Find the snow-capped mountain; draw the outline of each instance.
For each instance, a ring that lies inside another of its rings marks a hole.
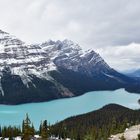
[[[111,69],[100,56],[100,55],[96,53],[92,50],[89,50],[84,52],[79,45],[69,40],[65,40],[63,41],[55,41],[57,42],[52,41],[46,42],[40,45],[42,49],[46,51],[49,57],[55,65],[57,67],[63,67],[63,68],[71,70],[75,72],[80,72],[87,75],[91,76],[93,72],[106,71]],[[98,67],[102,67],[101,69]]]
[[[6,32],[0,31],[0,61],[1,71],[5,66],[9,66],[11,69],[12,74],[22,75],[25,74],[37,74],[41,76],[43,72],[50,71],[55,69],[58,67],[63,67],[76,72],[76,71],[80,71],[87,74],[91,72],[90,67],[98,68],[95,66],[97,65],[104,65],[106,69],[110,69],[109,67],[99,55],[92,50],[86,51],[88,52],[83,52],[79,45],[69,40],[60,41],[56,41],[56,42],[50,40],[50,41],[40,44],[28,45],[23,42],[15,37],[10,35]],[[98,72],[98,69],[93,69],[94,71],[97,70]],[[89,67],[87,69],[87,66],[91,66]]]
[[[1,31],[0,32],[0,65],[2,70],[5,65],[10,66],[13,73],[19,75],[23,73],[19,70],[29,70],[30,73],[30,70],[36,69],[36,70],[40,68],[41,70],[41,65],[46,68],[48,65],[48,61],[47,53],[37,45],[28,45],[23,42],[15,37],[8,34],[8,33]]]
[[[50,40],[46,42],[38,44],[34,44],[30,45],[25,43],[19,39],[1,30],[0,31],[0,94],[0,103],[11,104],[16,104],[28,102],[34,102],[45,101],[54,99],[59,98],[69,97],[79,95],[91,90],[95,90],[114,89],[124,87],[128,84],[129,81],[133,81],[132,79],[117,72],[113,69],[109,67],[107,63],[95,52],[93,50],[83,51],[79,45],[69,40],[59,41],[54,41]],[[111,85],[107,84],[111,83]]]

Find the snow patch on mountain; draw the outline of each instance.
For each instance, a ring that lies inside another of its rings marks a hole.
[[[71,70],[76,72],[80,72],[91,76],[95,70],[97,72],[104,71],[104,73],[110,69],[111,69],[100,56],[100,55],[93,51],[94,50],[83,51],[79,45],[70,40],[65,39],[64,41],[54,41],[50,40],[43,43],[37,44],[32,44],[30,45],[23,42],[14,36],[11,35],[1,30],[0,31],[0,79],[3,75],[3,71],[5,67],[9,67],[11,74],[15,75],[19,75],[24,85],[26,85],[29,89],[29,84],[31,84],[35,87],[34,83],[32,83],[32,79],[31,75],[34,75],[39,78],[44,79],[55,82],[53,78],[48,74],[49,71],[58,70],[59,67]],[[2,95],[4,95],[1,82],[0,83],[0,90]]]
[[[0,79],[0,92],[3,97],[4,95],[4,93],[1,82],[1,76]]]

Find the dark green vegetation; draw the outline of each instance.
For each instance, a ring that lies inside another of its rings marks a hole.
[[[6,127],[0,127],[0,137],[6,138],[10,138],[10,140],[14,137],[20,136],[22,134],[21,131],[20,127],[15,127],[10,126]]]
[[[52,133],[56,135],[56,136],[59,135],[63,137],[68,137],[73,138],[77,140],[102,140],[100,139],[106,140],[112,134],[116,134],[124,131],[126,127],[128,127],[140,123],[140,110],[132,110],[122,106],[114,104],[111,104],[104,107],[99,110],[95,111],[85,114],[69,118],[52,126]]]
[[[49,134],[48,130],[49,126],[48,127],[47,122],[46,120],[42,122],[41,123],[39,129],[39,131],[36,131],[33,124],[30,119],[27,113],[26,116],[25,120],[23,120],[22,127],[22,128],[14,126],[15,127],[9,126],[7,127],[3,126],[5,127],[0,127],[0,137],[5,138],[9,138],[9,140],[14,140],[12,139],[18,136],[22,136],[20,137],[24,140],[31,140],[34,136],[36,134],[40,135],[40,136],[43,140],[47,140],[48,136],[49,138]]]
[[[24,140],[28,140],[32,138],[34,136],[35,132],[35,130],[33,124],[31,126],[31,122],[27,114],[26,117],[26,118],[27,119],[23,120],[22,127],[22,137]]]
[[[140,140],[140,134],[138,134],[138,140]]]
[[[8,137],[12,140],[12,137],[20,136],[25,140],[29,140],[34,137],[35,133],[36,134],[40,135],[43,140],[47,140],[50,136],[54,136],[62,138],[69,138],[77,140],[107,140],[111,134],[116,134],[124,131],[125,129],[126,128],[136,124],[140,124],[140,110],[133,110],[119,105],[113,104],[109,104],[111,105],[107,105],[100,109],[89,113],[69,118],[56,124],[51,126],[48,125],[46,120],[42,122],[41,123],[38,131],[36,131],[34,127],[27,114],[25,119],[22,124],[22,129],[19,127],[10,127],[12,126],[6,127],[2,127],[0,130],[0,137]],[[139,134],[137,138],[140,138]]]
[[[127,88],[131,88],[130,89],[134,86],[136,81],[133,79],[119,73],[114,70],[112,70],[109,74],[117,77],[124,82],[120,82],[120,81],[113,78],[111,78],[103,74],[99,74],[93,73],[93,76],[89,76],[78,72],[74,72],[70,70],[59,68],[57,69],[60,71],[51,71],[50,74],[56,81],[68,88],[68,89],[74,93],[74,95],[80,95],[86,92],[92,91],[105,90],[115,90],[121,88],[125,88],[127,91]],[[130,84],[131,82],[131,86]]]

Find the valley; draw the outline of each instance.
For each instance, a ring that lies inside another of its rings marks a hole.
[[[16,37],[0,30],[0,116],[0,120],[3,131],[14,131],[20,135],[24,134],[20,129],[23,118],[28,113],[35,125],[31,127],[32,132],[38,129],[42,120],[47,120],[50,125],[51,133],[50,137],[54,135],[56,137],[61,136],[61,138],[67,137],[74,138],[77,140],[84,140],[86,139],[95,140],[103,138],[106,140],[111,134],[115,134],[118,132],[122,132],[125,128],[127,123],[133,121],[132,125],[139,123],[139,111],[134,109],[139,109],[139,105],[138,101],[140,98],[140,78],[123,74],[110,67],[99,54],[92,50],[84,50],[77,44],[70,40],[56,41],[51,40],[41,43],[31,44],[27,44]],[[114,116],[115,119],[120,121],[119,128],[115,122],[115,126],[113,126]],[[82,123],[80,122],[79,117],[86,118],[86,122]],[[91,118],[92,114],[95,114],[95,118],[96,122]],[[79,127],[86,128],[86,130],[79,130]],[[102,123],[104,118],[108,123]],[[11,128],[11,126],[20,126],[17,128]],[[105,118],[102,117],[104,113],[106,114]],[[4,133],[5,137],[10,134]],[[90,125],[89,125],[91,121],[95,123]],[[109,120],[113,123],[109,124],[108,120]],[[107,127],[110,131],[106,132]],[[79,123],[76,127],[74,124]],[[77,116],[82,113],[84,115]],[[112,115],[110,119],[108,115]],[[130,118],[126,116],[130,114]],[[66,127],[69,131],[65,131]],[[127,117],[127,122],[124,121]],[[117,113],[121,113],[121,116]],[[93,128],[93,124],[96,129]],[[94,132],[95,135],[91,134]]]

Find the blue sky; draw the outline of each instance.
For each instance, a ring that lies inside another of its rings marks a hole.
[[[48,39],[57,40],[59,39],[62,40],[66,38],[72,40],[80,45],[84,49],[93,49],[101,54],[102,57],[114,68],[118,70],[135,69],[140,67],[140,44],[140,1],[138,0],[4,0],[0,0],[0,28],[17,36],[24,41],[31,43],[36,43],[48,40]]]

